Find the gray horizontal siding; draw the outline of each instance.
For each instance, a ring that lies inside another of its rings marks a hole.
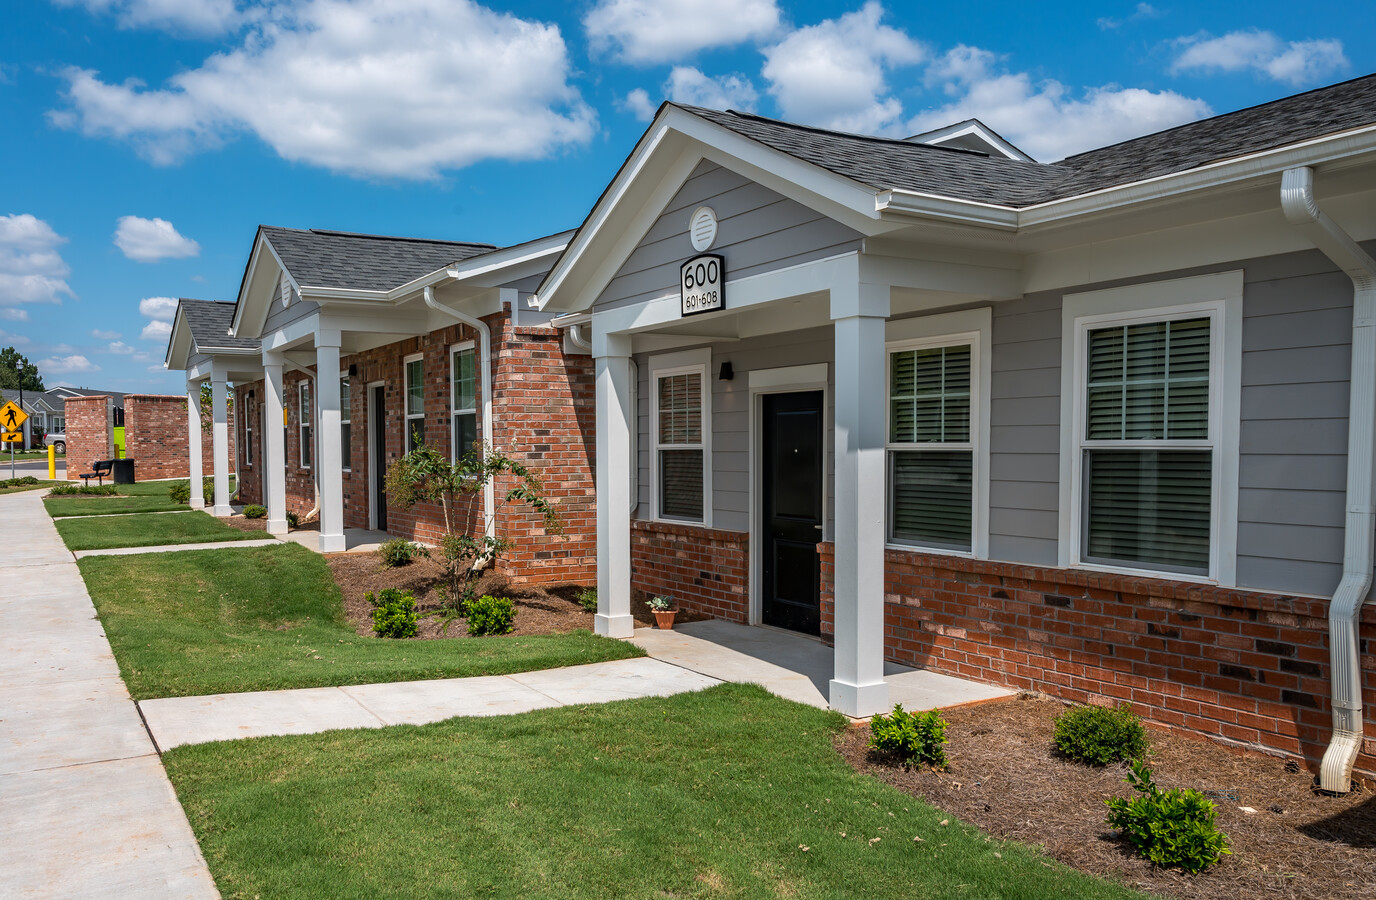
[[[282,306],[281,299],[284,291],[290,291],[290,285],[283,278],[279,283],[279,290],[273,298],[269,312],[266,318],[263,330],[264,335],[270,334],[284,327],[309,316],[318,311],[319,305],[313,301],[305,301],[294,295],[288,306]]]
[[[729,280],[822,258],[859,248],[861,236],[855,231],[723,167],[705,161],[699,164],[610,282],[595,305],[600,309],[629,305],[678,291],[680,264],[696,254],[688,237],[688,218],[701,205],[710,205],[719,217],[718,237],[710,252],[723,255]]]

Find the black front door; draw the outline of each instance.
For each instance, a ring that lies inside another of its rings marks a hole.
[[[371,409],[372,419],[370,423],[373,488],[371,502],[375,515],[375,525],[378,530],[387,530],[387,513],[385,489],[386,454],[385,401],[385,386],[372,387],[372,396]]]
[[[766,624],[816,635],[820,633],[820,561],[815,547],[822,537],[823,511],[823,396],[820,391],[765,395],[763,399],[763,425],[762,508],[763,513],[762,620]]]

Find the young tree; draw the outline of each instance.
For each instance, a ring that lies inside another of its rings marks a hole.
[[[11,346],[0,350],[0,388],[42,392],[46,389],[35,365]]]

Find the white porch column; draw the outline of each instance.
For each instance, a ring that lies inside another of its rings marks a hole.
[[[888,709],[888,689],[884,679],[884,627],[885,461],[885,322],[889,312],[889,286],[861,283],[832,290],[831,309],[835,334],[835,452],[834,677],[829,684],[830,707],[852,717],[866,717]]]
[[[188,432],[190,509],[204,509],[202,449],[201,398],[200,383],[187,381],[186,387],[188,408]]]
[[[221,364],[212,362],[212,430],[214,477],[214,499],[213,516],[226,517],[232,513],[229,503],[229,461],[227,411],[227,373]]]
[[[282,535],[287,533],[286,508],[285,441],[283,418],[284,400],[283,357],[278,353],[265,351],[263,355],[265,382],[265,408],[263,426],[265,475],[264,479],[265,505],[268,510],[267,530],[269,534]]]
[[[321,331],[316,336],[317,375],[316,379],[319,429],[319,447],[318,474],[320,489],[320,552],[343,552],[346,548],[343,520],[340,365],[340,333],[336,331]]]
[[[612,637],[632,637],[635,622],[630,612],[631,586],[630,542],[630,465],[631,429],[635,413],[628,402],[632,392],[630,363],[631,339],[626,335],[607,335],[594,333],[596,419],[596,456],[598,595],[598,611],[595,617],[595,633]]]

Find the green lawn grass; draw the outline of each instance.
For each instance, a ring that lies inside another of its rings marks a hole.
[[[117,485],[118,495],[106,497],[76,496],[54,497],[43,500],[50,516],[56,518],[96,515],[119,515],[146,512],[161,512],[187,509],[187,505],[174,503],[167,495],[172,481],[150,481],[131,484]],[[232,492],[235,480],[231,478],[230,483]]]
[[[1119,886],[1081,875],[1021,845],[994,840],[923,803],[850,768],[833,749],[832,736],[845,725],[840,715],[778,699],[757,686],[722,685],[700,693],[531,712],[517,716],[455,719],[433,725],[225,742],[172,749],[162,758],[224,898],[321,898],[758,898],[1124,898],[1141,896]]]
[[[266,534],[240,530],[229,526],[203,511],[188,510],[154,515],[101,516],[93,518],[59,519],[55,524],[68,549],[72,551],[129,547],[140,547],[218,541],[238,541],[267,538]]]
[[[644,653],[631,644],[581,632],[565,635],[402,641],[358,636],[344,619],[340,594],[323,557],[293,543],[268,547],[87,558],[78,562],[128,687],[136,699],[246,691],[502,674],[640,656]]]
[[[0,488],[0,495],[43,489],[47,489],[56,484],[63,483],[58,481],[41,481],[35,485],[23,485]]]

